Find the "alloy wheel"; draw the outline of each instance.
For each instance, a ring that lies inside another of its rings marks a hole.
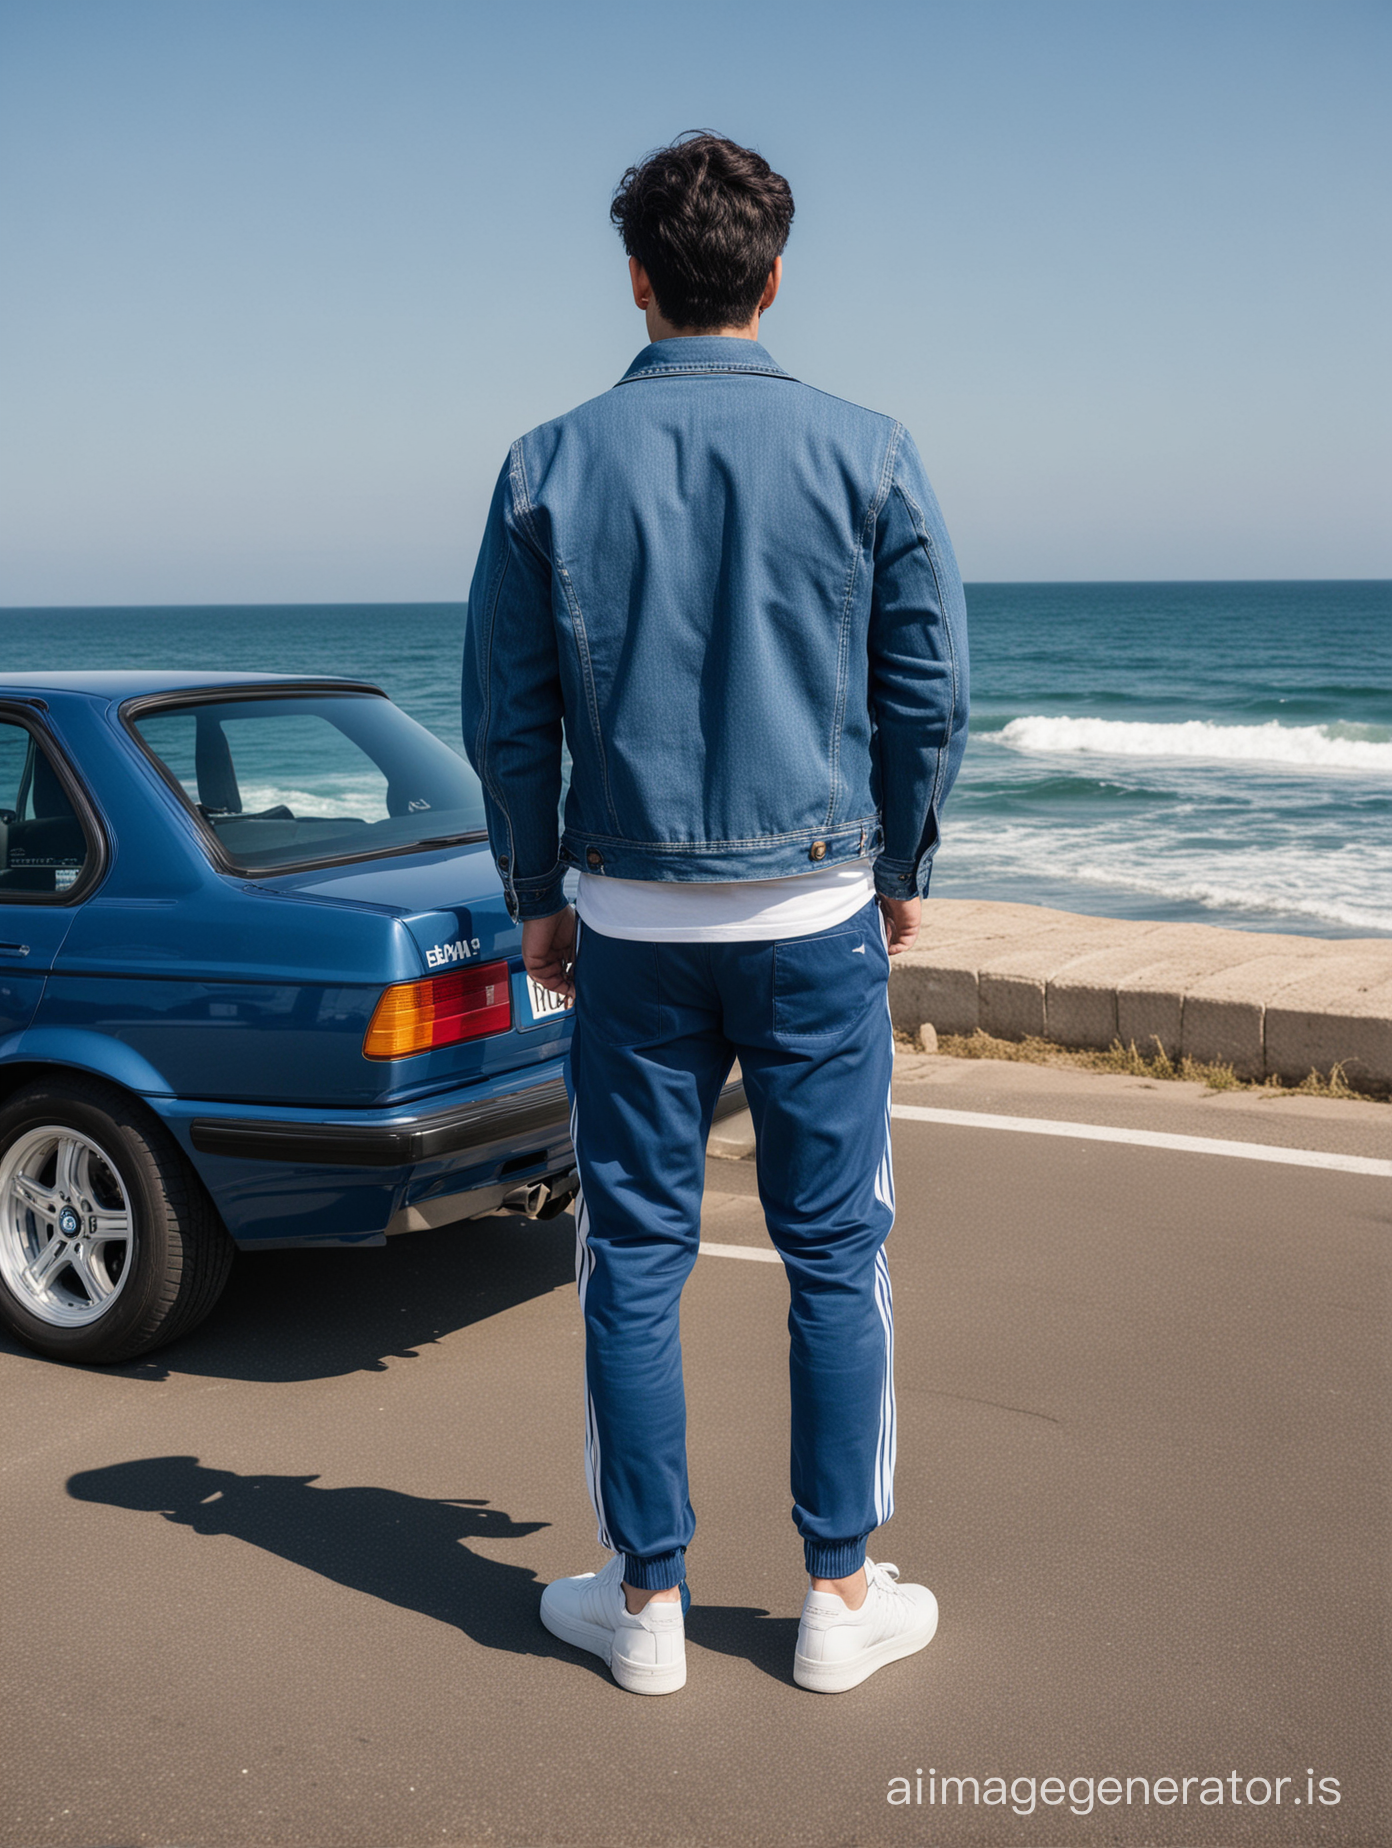
[[[93,1324],[110,1308],[131,1273],[135,1238],[134,1218],[129,1196],[112,1159],[95,1141],[68,1125],[33,1127],[20,1135],[0,1159],[0,1274],[11,1292],[31,1313],[55,1328],[80,1328]]]

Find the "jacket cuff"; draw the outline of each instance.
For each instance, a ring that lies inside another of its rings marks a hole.
[[[875,889],[878,894],[893,899],[906,900],[926,897],[928,889],[932,864],[931,859],[925,859],[917,868],[912,862],[891,860],[882,855],[875,861],[874,876]]]
[[[564,870],[558,868],[555,874],[545,879],[522,882],[505,881],[505,894],[510,915],[517,921],[529,921],[549,917],[565,909],[567,901],[564,890]]]

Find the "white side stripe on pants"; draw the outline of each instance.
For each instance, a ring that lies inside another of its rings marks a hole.
[[[883,1378],[875,1473],[875,1506],[877,1522],[881,1524],[893,1514],[893,1481],[897,1450],[896,1409],[893,1376],[893,1317],[892,1294],[887,1260],[883,1248],[877,1254],[875,1264],[875,1298],[885,1335],[885,1370]]]
[[[584,1388],[585,1426],[584,1457],[588,1490],[597,1519],[599,1544],[610,1551],[614,1551],[609,1535],[603,1504],[601,1481],[601,1450],[593,1399],[586,1382]],[[576,1228],[576,1276],[580,1308],[583,1320],[589,1281],[594,1267],[594,1254],[588,1243],[589,1216],[582,1188],[577,1194],[574,1207]],[[578,1174],[580,1166],[576,1105],[573,1100],[570,1127]]]
[[[875,1508],[878,1523],[882,1524],[894,1512],[893,1483],[897,1449],[896,1410],[893,1370],[893,1315],[892,1294],[887,1257],[882,1245],[875,1262],[875,1298],[884,1331],[885,1355],[875,1473]],[[889,1210],[892,1228],[895,1206],[891,1135],[892,1083],[885,1102],[884,1147],[874,1188],[875,1198]],[[886,1024],[892,1040],[893,1029],[886,990]],[[881,928],[888,940],[884,917],[881,913]]]

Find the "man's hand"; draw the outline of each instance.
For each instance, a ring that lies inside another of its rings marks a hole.
[[[916,897],[910,900],[900,900],[877,894],[888,936],[888,954],[893,956],[913,947],[919,933],[921,921],[922,901]]]
[[[527,920],[523,923],[522,952],[525,969],[529,976],[541,986],[569,1000],[574,1000],[575,989],[572,973],[576,936],[576,912],[567,905],[563,910],[543,919]]]

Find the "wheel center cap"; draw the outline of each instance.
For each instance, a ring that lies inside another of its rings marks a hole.
[[[77,1234],[80,1229],[81,1223],[79,1217],[70,1206],[65,1206],[59,1214],[57,1223],[59,1232],[65,1237],[70,1238]]]

